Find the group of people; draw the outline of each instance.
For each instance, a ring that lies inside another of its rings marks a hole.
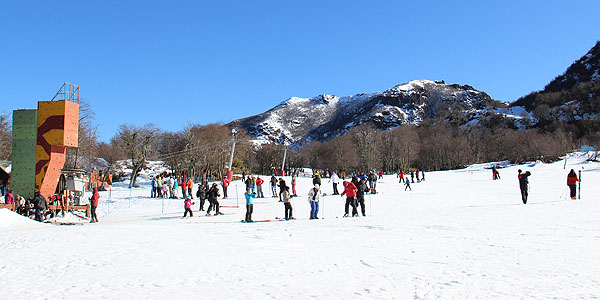
[[[179,199],[179,194],[178,189],[181,188],[181,194],[184,199],[189,195],[191,196],[194,183],[191,177],[187,178],[183,177],[177,178],[174,176],[169,176],[159,175],[154,177],[152,181],[151,198],[168,198]]]

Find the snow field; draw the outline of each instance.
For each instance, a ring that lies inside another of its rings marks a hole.
[[[194,299],[363,299],[596,299],[600,297],[600,210],[598,201],[600,172],[597,163],[586,163],[579,154],[572,154],[567,161],[567,169],[563,170],[563,162],[514,166],[500,169],[501,180],[491,181],[491,171],[479,165],[462,170],[426,173],[426,181],[412,185],[413,191],[404,192],[404,188],[392,174],[377,182],[379,194],[366,196],[368,217],[342,218],[344,201],[340,196],[327,196],[321,205],[320,220],[308,220],[309,206],[306,196],[312,185],[311,178],[298,178],[298,198],[292,198],[296,220],[246,224],[240,223],[245,213],[242,183],[236,180],[229,189],[230,199],[220,200],[221,205],[234,206],[237,186],[240,208],[222,207],[226,215],[208,217],[198,210],[197,198],[193,218],[183,219],[183,200],[164,199],[164,214],[162,199],[151,199],[148,183],[130,191],[122,183],[113,186],[109,203],[108,192],[101,192],[101,203],[98,212],[100,223],[66,226],[35,223],[0,209],[0,246],[4,255],[0,263],[0,299],[155,299],[173,298]],[[283,218],[283,205],[275,198],[255,199],[253,220]],[[584,166],[581,201],[571,201],[565,193],[566,175],[571,168],[578,170]],[[518,168],[531,171],[529,203],[521,204],[517,175]],[[329,195],[332,191],[331,184],[324,177],[322,188]],[[263,189],[266,196],[272,195],[267,184]]]

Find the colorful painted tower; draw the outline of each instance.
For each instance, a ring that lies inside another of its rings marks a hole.
[[[79,95],[79,87],[66,82],[51,101],[38,101],[38,110],[17,110],[13,112],[13,153],[17,153],[13,157],[13,172],[11,188],[18,194],[31,199],[35,191],[39,191],[43,196],[48,197],[54,195],[65,160],[66,147],[78,147]]]

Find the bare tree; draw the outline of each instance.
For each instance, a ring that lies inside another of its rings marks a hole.
[[[87,100],[81,99],[79,103],[78,146],[77,148],[67,148],[66,157],[65,168],[83,168],[92,171],[93,167],[93,163],[98,154],[97,135],[97,126],[95,123],[95,113]]]
[[[98,147],[98,156],[106,161],[107,165],[103,173],[102,183],[104,183],[109,177],[110,172],[112,172],[117,161],[121,160],[125,158],[125,154],[114,138],[110,143],[99,142]]]
[[[131,161],[132,170],[129,188],[135,186],[135,182],[139,173],[145,165],[147,157],[151,154],[154,148],[154,143],[155,139],[159,133],[159,129],[153,124],[147,124],[143,127],[138,127],[134,125],[127,125],[123,124],[119,128],[115,138],[118,143],[126,152]]]
[[[0,114],[0,160],[10,160],[12,152],[12,137],[10,113]]]

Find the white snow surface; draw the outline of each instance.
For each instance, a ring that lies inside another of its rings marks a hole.
[[[426,181],[412,185],[412,191],[405,191],[394,175],[387,175],[377,184],[378,194],[366,196],[367,217],[342,218],[344,201],[340,196],[326,196],[322,202],[319,220],[308,220],[309,208],[307,195],[312,179],[299,177],[297,190],[301,197],[293,199],[295,221],[277,221],[283,214],[283,205],[274,198],[255,199],[253,220],[271,219],[276,221],[250,224],[239,223],[245,212],[241,181],[234,181],[229,189],[229,199],[220,200],[225,215],[208,217],[198,212],[198,202],[193,206],[194,218],[183,219],[183,201],[167,199],[163,200],[150,198],[148,180],[140,180],[141,187],[130,190],[119,182],[108,192],[100,192],[99,223],[65,226],[37,223],[4,209],[0,211],[0,248],[2,252],[0,263],[0,299],[419,299],[598,299],[600,295],[600,187],[600,169],[597,163],[586,162],[584,154],[576,153],[568,156],[564,170],[562,161],[551,164],[533,163],[515,166],[502,161],[501,180],[493,181],[490,166],[497,163],[480,164],[461,170],[426,173]],[[571,201],[566,194],[566,175],[571,168],[583,171],[581,200]],[[521,204],[516,169],[531,170],[529,203]],[[323,190],[330,195],[332,188],[327,179],[323,179]]]

